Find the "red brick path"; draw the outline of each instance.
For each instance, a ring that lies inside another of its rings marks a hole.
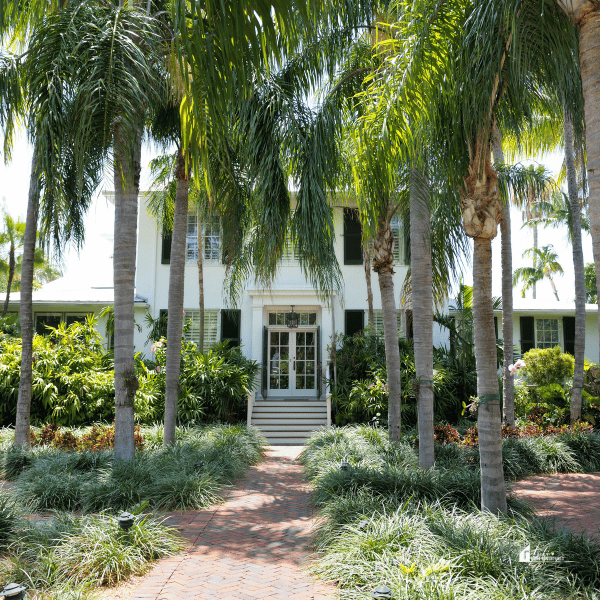
[[[600,473],[585,474],[581,473],[563,473],[552,475],[533,476],[511,484],[512,491],[518,496],[532,503],[536,508],[541,516],[555,518],[557,525],[562,525],[576,533],[586,532],[591,536],[600,536]]]
[[[185,555],[160,561],[141,582],[131,596],[131,600],[207,600],[211,599],[270,600],[319,600],[336,597],[334,587],[312,580],[302,568],[308,555],[307,546],[313,519],[310,503],[310,488],[302,479],[301,467],[295,461],[300,447],[271,447],[264,462],[250,469],[245,479],[229,493],[224,504],[213,509],[202,511],[194,511],[170,517],[169,523],[180,529],[190,545]]]

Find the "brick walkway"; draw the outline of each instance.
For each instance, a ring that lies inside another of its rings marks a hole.
[[[533,476],[511,484],[512,491],[518,496],[532,503],[536,508],[541,516],[555,518],[558,525],[562,525],[576,533],[586,532],[591,536],[600,537],[600,473],[583,474],[579,473],[563,473],[552,475]]]
[[[264,462],[250,469],[245,479],[229,493],[223,505],[204,511],[193,511],[170,517],[169,524],[177,527],[190,544],[185,555],[162,560],[140,581],[131,595],[131,600],[207,600],[211,599],[268,600],[319,600],[336,597],[334,587],[312,580],[303,569],[308,555],[307,544],[313,522],[309,486],[303,481],[301,467],[295,461],[300,447],[271,447]]]

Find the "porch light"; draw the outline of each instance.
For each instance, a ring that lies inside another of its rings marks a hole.
[[[135,516],[128,512],[122,512],[117,519],[122,530],[128,531],[133,525],[135,521]]]
[[[344,460],[345,461],[341,461],[339,466],[340,470],[344,471],[348,471],[350,467],[350,463]]]
[[[298,315],[294,310],[294,305],[292,305],[291,313],[288,313],[287,320],[287,324],[288,328],[293,329],[297,328],[298,326]]]
[[[376,599],[386,599],[390,600],[393,598],[392,594],[392,590],[385,585],[379,585],[376,589],[372,591],[371,596]]]
[[[2,596],[6,599],[15,600],[22,600],[26,595],[26,588],[16,583],[9,583],[0,592],[0,596]]]

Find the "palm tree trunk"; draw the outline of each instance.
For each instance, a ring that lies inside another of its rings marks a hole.
[[[419,463],[421,468],[430,468],[434,466],[435,459],[434,446],[434,403],[433,380],[433,307],[430,214],[430,200],[428,183],[423,173],[415,169],[411,174],[410,191],[411,282],[412,292],[414,359],[415,364],[418,413]]]
[[[368,324],[371,329],[374,327],[374,316],[373,297],[371,275],[371,254],[369,244],[367,243],[363,245],[363,261],[367,290],[368,314]]]
[[[574,353],[575,357],[573,384],[570,409],[571,424],[581,418],[582,398],[582,390],[584,374],[585,336],[585,292],[584,261],[582,247],[581,222],[580,206],[578,197],[573,140],[573,127],[570,114],[565,109],[564,116],[564,134],[568,192],[573,224],[572,240],[575,283],[575,342]]]
[[[202,354],[204,350],[204,339],[205,311],[204,292],[203,269],[203,245],[202,228],[200,215],[200,211],[198,209],[197,218],[197,235],[198,255],[197,262],[198,274],[199,296],[199,350]]]
[[[474,237],[473,303],[474,337],[477,377],[477,391],[479,399],[478,418],[478,428],[481,476],[481,508],[495,514],[507,511],[506,494],[503,470],[501,426],[498,379],[496,369],[497,356],[493,315],[491,273],[492,275],[492,262],[491,239]]]
[[[510,208],[508,198],[503,207],[503,219],[501,223],[501,254],[502,276],[502,321],[503,355],[502,375],[503,383],[503,422],[511,428],[515,428],[514,401],[514,380],[508,368],[514,359],[513,342],[513,296],[512,273],[512,254]],[[496,164],[505,164],[500,132],[496,125],[494,133],[493,156]]]
[[[36,141],[33,153],[31,171],[22,259],[20,299],[20,314],[22,347],[21,364],[14,441],[15,446],[30,447],[30,413],[32,390],[32,359],[34,328],[32,300],[35,248],[37,236],[37,224],[40,190],[40,174],[39,169],[38,146]]]
[[[377,237],[374,242],[373,257],[373,267],[378,276],[382,306],[386,360],[386,366],[388,385],[388,430],[390,442],[399,442],[401,433],[401,386],[397,318],[394,294],[393,273],[393,253],[394,239],[390,224],[391,213],[379,220]]]
[[[7,284],[7,290],[2,315],[2,317],[5,317],[7,313],[10,297],[11,288],[14,277],[15,267],[15,249],[14,242],[11,242],[9,253],[9,268]]]
[[[184,289],[189,190],[188,170],[182,148],[180,146],[178,155],[176,171],[176,190],[169,276],[169,283],[167,337],[166,380],[164,430],[164,445],[174,444],[178,401],[181,359],[181,343],[183,320]]]
[[[597,2],[590,0],[558,0],[558,3],[574,22],[579,31],[579,55],[583,92],[586,129],[587,165],[589,196],[589,212],[594,260],[597,283],[597,292],[600,293],[600,45],[598,41],[600,37],[600,8]],[[597,308],[599,312],[598,325],[600,336],[600,303]]]
[[[114,453],[116,458],[123,460],[133,460],[135,456],[134,431],[134,397],[139,385],[135,372],[134,353],[134,306],[138,203],[141,150],[141,130],[129,136],[119,127],[114,136],[114,176],[115,198],[114,253],[114,358],[115,380],[115,440]]]

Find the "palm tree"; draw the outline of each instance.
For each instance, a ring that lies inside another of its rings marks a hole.
[[[600,48],[597,42],[600,37],[600,4],[595,0],[556,0],[557,4],[562,8],[577,28],[579,35],[579,61],[580,65],[586,127],[585,131],[587,154],[587,167],[589,194],[589,213],[596,275],[600,274]],[[580,290],[576,291],[580,303]],[[598,323],[600,335],[600,317]]]
[[[553,245],[549,244],[540,248],[529,248],[523,252],[523,257],[534,259],[534,267],[521,267],[515,270],[513,276],[513,286],[518,285],[519,281],[523,282],[521,293],[522,297],[525,297],[525,293],[537,283],[545,278],[549,280],[557,302],[559,298],[554,281],[553,275],[562,274],[563,270],[557,260],[558,256],[553,249]]]
[[[16,263],[16,254],[22,245],[25,231],[25,223],[18,220],[16,221],[3,210],[4,230],[0,232],[0,246],[8,245],[8,249],[6,265],[7,269],[7,282],[6,297],[1,317],[5,317],[8,310],[9,299],[15,273]],[[3,263],[0,259],[0,269]]]
[[[585,288],[584,265],[582,242],[581,212],[576,177],[573,140],[573,123],[570,113],[565,109],[564,116],[565,159],[567,170],[567,177],[569,204],[572,216],[572,240],[575,283],[575,316],[574,373],[570,407],[570,419],[573,424],[581,418],[582,392],[584,372],[585,338]]]

